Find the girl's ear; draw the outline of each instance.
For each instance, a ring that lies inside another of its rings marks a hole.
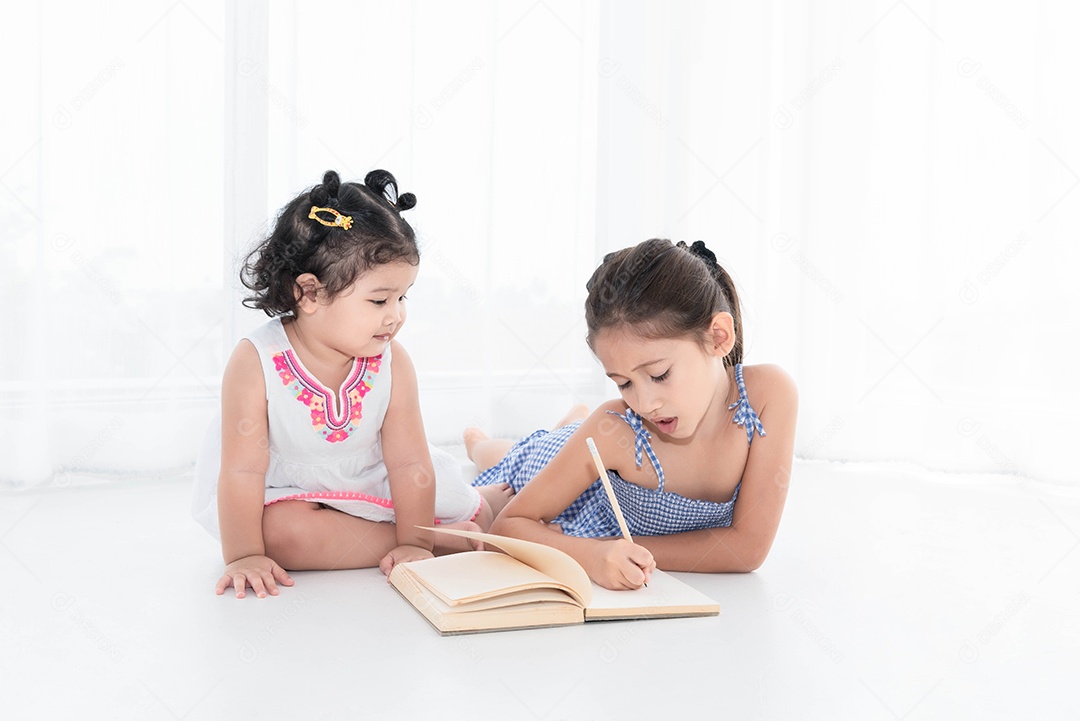
[[[732,314],[728,312],[720,312],[713,315],[709,331],[710,350],[714,356],[721,358],[727,356],[734,346],[736,341],[734,329],[734,320]]]
[[[310,273],[305,273],[300,275],[295,279],[294,292],[297,303],[297,307],[299,311],[307,313],[313,312],[317,306],[317,298],[320,285],[317,277]]]

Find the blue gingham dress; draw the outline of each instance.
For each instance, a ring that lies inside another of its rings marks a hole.
[[[693,499],[665,490],[665,474],[650,444],[651,433],[644,427],[641,417],[629,408],[624,414],[608,412],[627,423],[635,433],[635,463],[640,468],[646,454],[656,471],[659,481],[657,489],[648,489],[625,480],[610,469],[608,475],[631,534],[645,536],[673,534],[706,528],[730,526],[741,482],[735,489],[731,499],[722,503]],[[500,463],[484,472],[473,482],[474,486],[509,483],[516,493],[553,459],[581,423],[576,422],[552,431],[540,430],[515,444]],[[565,534],[580,537],[606,537],[620,535],[620,528],[599,478],[553,521],[561,526]],[[761,422],[748,400],[741,367],[739,363],[735,368],[735,376],[740,398],[728,408],[735,411],[733,422],[745,428],[749,445],[755,432],[762,436],[766,434]]]

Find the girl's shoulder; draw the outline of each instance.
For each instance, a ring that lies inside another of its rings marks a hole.
[[[261,379],[261,359],[257,349],[253,342],[247,338],[241,338],[237,343],[226,365],[226,375],[231,371],[235,374],[243,376],[249,375],[258,375]]]
[[[766,404],[789,406],[797,406],[798,392],[794,379],[782,368],[775,364],[742,365],[743,378],[751,404],[761,412]]]
[[[625,415],[628,408],[627,404],[619,399],[613,399],[599,404],[580,424],[575,433],[579,437],[592,437],[602,458],[615,470],[624,471],[623,464],[628,458],[631,466],[634,459],[633,452],[635,445],[635,431],[626,420]]]
[[[415,367],[410,356],[399,342],[395,340],[391,340],[384,351],[380,356],[380,366],[391,369],[394,385],[399,386],[405,382],[415,386],[417,382]]]
[[[751,379],[757,380],[760,384],[777,385],[785,385],[795,388],[794,380],[780,365],[765,363],[765,364],[745,365],[742,366],[744,379],[749,386]]]
[[[624,436],[634,437],[635,431],[624,419],[629,406],[620,399],[612,399],[598,405],[582,423],[581,426],[594,433],[604,437],[617,439]]]
[[[599,404],[590,416],[590,419],[595,418],[598,422],[607,419],[613,418],[613,414],[623,416],[630,407],[622,399],[611,399]]]
[[[412,368],[412,363],[411,358],[402,345],[396,340],[391,339],[386,348],[379,356],[382,361],[394,363],[400,359],[400,362],[395,367],[407,365]]]
[[[260,355],[252,342],[245,338],[238,342],[225,367],[222,379],[222,387],[223,401],[236,403],[239,399],[250,399],[266,401],[266,388]]]

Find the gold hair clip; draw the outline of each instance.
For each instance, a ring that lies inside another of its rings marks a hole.
[[[312,206],[311,210],[308,217],[315,220],[324,226],[333,227],[340,227],[346,230],[350,229],[353,221],[352,216],[344,216],[334,209]],[[334,221],[327,221],[316,214],[322,212],[331,213],[334,217]]]

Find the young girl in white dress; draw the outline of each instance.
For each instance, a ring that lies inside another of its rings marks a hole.
[[[327,171],[321,183],[285,205],[270,236],[248,256],[241,278],[251,292],[244,305],[262,310],[273,319],[239,342],[224,371],[220,430],[212,427],[196,468],[194,515],[221,543],[226,568],[215,588],[220,595],[231,585],[241,598],[249,585],[258,597],[278,594],[278,584],[293,585],[286,570],[357,568],[376,566],[388,574],[394,564],[467,548],[456,538],[417,529],[435,523],[471,530],[486,530],[511,493],[506,485],[477,490],[466,483],[457,460],[427,444],[418,401],[416,373],[406,350],[394,339],[404,323],[406,294],[417,276],[419,254],[413,230],[400,214],[416,204],[412,193],[399,195],[392,174],[376,169],[362,183],[341,183],[337,172]]]

